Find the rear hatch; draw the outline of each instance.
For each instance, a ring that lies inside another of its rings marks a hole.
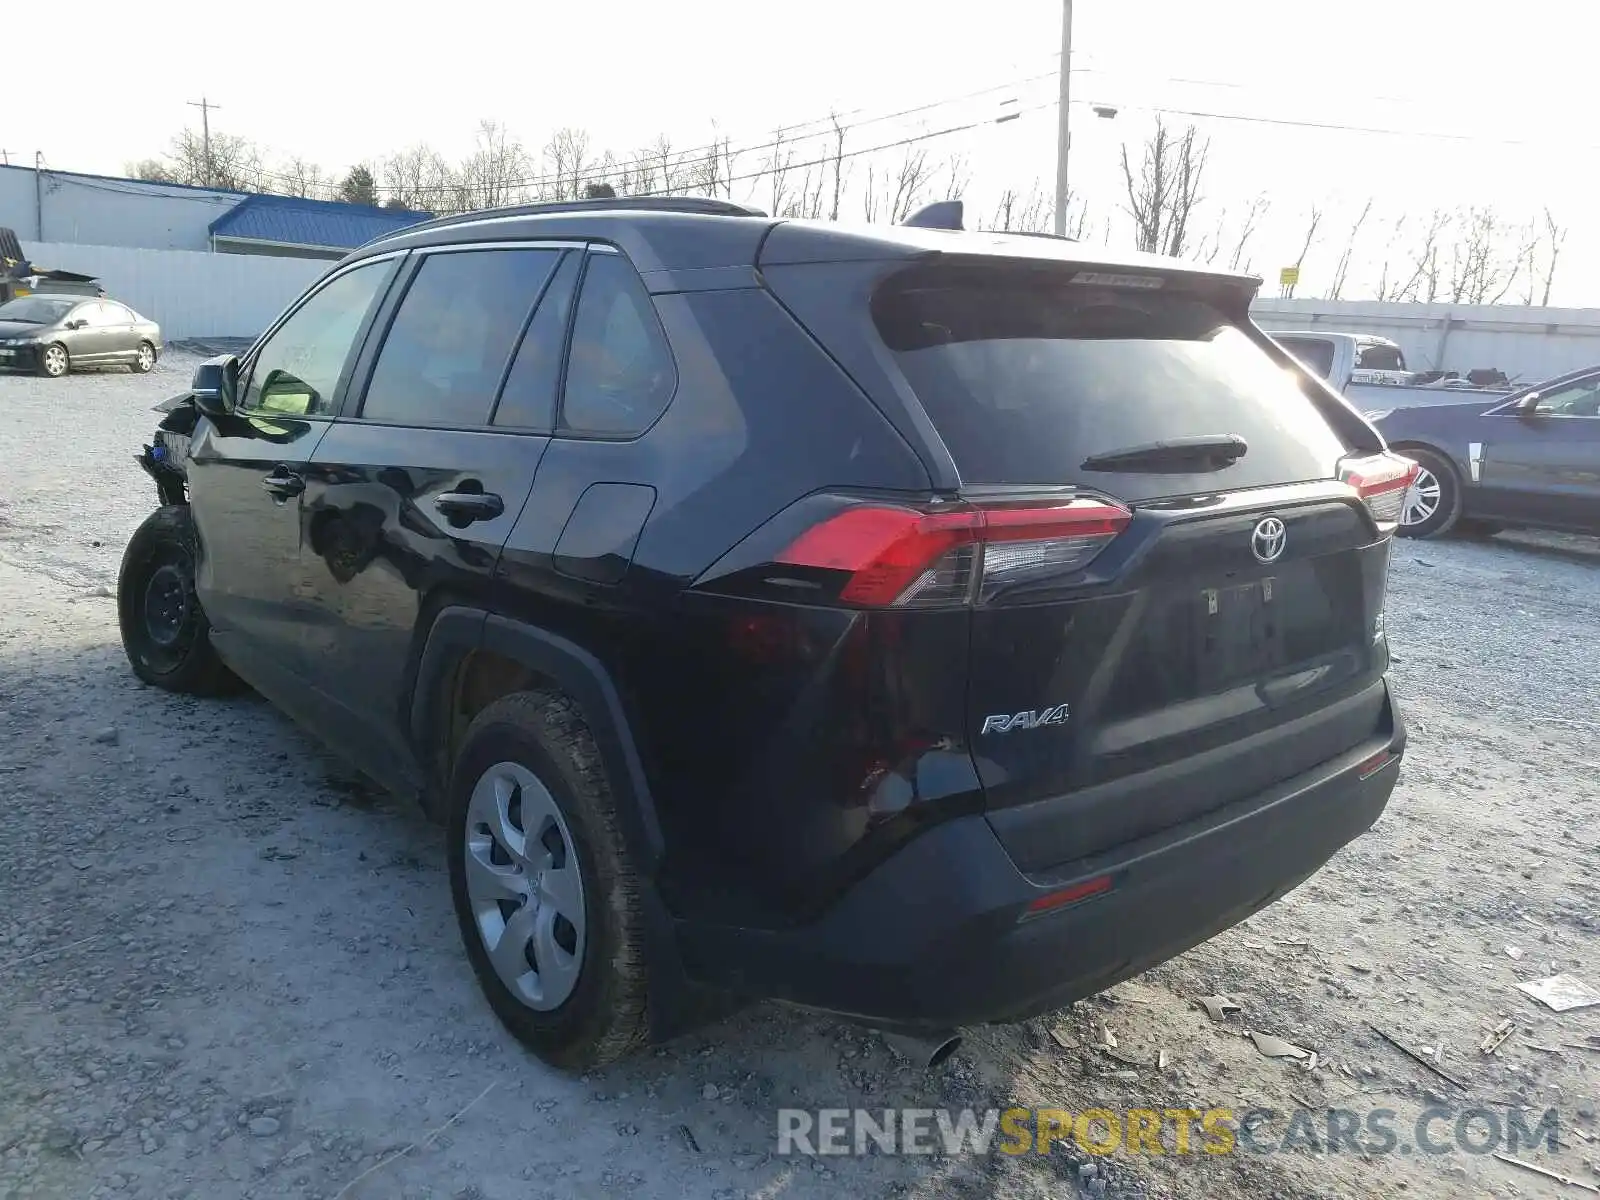
[[[961,602],[971,607],[967,720],[969,744],[992,824],[1021,868],[1037,873],[1064,867],[1251,796],[1380,736],[1386,715],[1382,607],[1390,536],[1411,465],[1360,439],[1243,325],[1246,295],[1218,293],[1215,280],[1154,272],[1117,273],[1051,264],[948,257],[886,271],[870,296],[871,324],[899,403],[910,403],[955,471],[954,519],[940,510],[947,541],[924,574],[902,564],[902,578],[918,580],[888,603],[905,608]]]

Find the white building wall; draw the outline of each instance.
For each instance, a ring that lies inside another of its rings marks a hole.
[[[1400,345],[1412,370],[1451,370],[1463,373],[1478,368],[1498,368],[1515,381],[1533,382],[1600,362],[1600,309],[1568,309],[1505,305],[1416,304],[1366,301],[1288,300],[1262,297],[1252,307],[1252,317],[1267,331],[1312,330],[1371,334],[1390,338]]]
[[[97,276],[109,295],[159,323],[166,340],[195,337],[252,337],[262,331],[284,308],[332,265],[326,261],[262,256],[83,245],[44,244],[23,240],[23,250],[35,264]]]
[[[36,177],[32,168],[0,165],[0,225],[10,226],[21,240],[159,249],[210,250],[208,225],[241,201],[241,193],[128,181],[44,171]]]

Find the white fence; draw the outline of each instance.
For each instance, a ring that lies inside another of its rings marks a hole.
[[[1361,301],[1289,300],[1262,297],[1252,307],[1253,318],[1267,331],[1319,329],[1335,332],[1366,333],[1390,338],[1400,345],[1412,370],[1450,370],[1462,373],[1479,368],[1497,368],[1515,381],[1532,382],[1600,362],[1600,309],[1570,309],[1504,305],[1417,304]]]
[[[24,251],[35,265],[97,276],[109,295],[159,323],[166,340],[196,337],[253,337],[268,325],[295,297],[332,265],[330,261],[236,254],[23,242]]]

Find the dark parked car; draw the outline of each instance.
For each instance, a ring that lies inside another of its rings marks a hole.
[[[1415,464],[1389,454],[1371,426],[1250,324],[1254,279],[1047,238],[782,221],[717,201],[604,200],[440,219],[369,244],[332,269],[242,357],[208,361],[142,456],[163,502],[126,548],[118,591],[123,644],[139,678],[172,691],[220,692],[242,679],[445,825],[453,900],[469,960],[496,1014],[540,1056],[569,1068],[609,1060],[743,998],[777,997],[919,1039],[933,1061],[963,1024],[1022,1019],[1108,987],[1227,928],[1294,887],[1379,817],[1393,788],[1406,734],[1387,685],[1383,609],[1392,531]]]
[[[33,369],[47,376],[61,377],[73,368],[124,365],[141,374],[152,370],[163,347],[159,326],[115,301],[66,295],[36,294],[0,303],[0,368]]]
[[[1600,366],[1592,366],[1534,385],[1488,405],[1481,398],[1472,402],[1369,414],[1392,448],[1418,462],[1419,474],[1405,501],[1400,532],[1406,536],[1431,537],[1457,531],[1485,534],[1510,526],[1600,534]]]

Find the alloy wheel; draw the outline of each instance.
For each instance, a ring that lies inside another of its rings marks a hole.
[[[1426,468],[1419,466],[1416,477],[1406,492],[1402,509],[1401,524],[1408,527],[1419,525],[1432,518],[1438,510],[1442,493],[1439,479]]]

